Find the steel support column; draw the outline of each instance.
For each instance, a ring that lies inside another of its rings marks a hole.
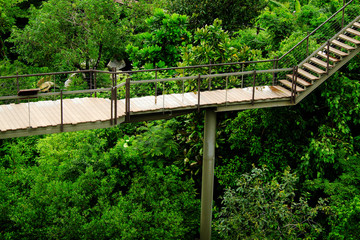
[[[203,151],[203,162],[202,177],[201,200],[201,208],[200,231],[200,240],[210,240],[211,238],[212,207],[213,196],[214,182],[214,172],[215,156],[216,134],[216,115],[215,111],[211,110],[207,110],[205,116],[204,138]]]

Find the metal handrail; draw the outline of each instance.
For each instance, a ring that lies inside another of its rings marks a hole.
[[[142,84],[159,82],[176,81],[187,80],[191,80],[200,78],[201,79],[205,79],[219,77],[235,76],[252,75],[254,71],[248,71],[246,72],[238,72],[226,73],[207,75],[197,75],[185,77],[176,78],[154,79],[135,81],[129,81],[130,84]],[[61,96],[59,95],[70,95],[90,93],[111,91],[113,88],[100,88],[98,89],[94,89],[78,90],[58,92],[41,93],[36,95],[36,97]],[[283,69],[279,69],[261,70],[257,71],[257,74],[275,73],[282,72],[286,72],[292,70],[292,68],[287,68]],[[22,96],[12,95],[14,96],[0,96],[0,100],[15,100],[19,99],[20,100],[25,98]],[[125,81],[113,87],[118,89],[118,88],[126,86]],[[86,70],[86,72],[92,72],[92,70]],[[109,73],[114,73],[113,71]]]
[[[346,7],[354,1],[355,0],[351,0],[336,12],[324,22],[315,29],[304,38],[292,48],[282,56],[278,59],[281,60],[290,53],[302,43],[315,33],[323,26],[331,20],[338,14],[343,11]]]

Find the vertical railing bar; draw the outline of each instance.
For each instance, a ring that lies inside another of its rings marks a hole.
[[[112,76],[112,87],[116,86],[115,85],[115,73],[114,73],[116,70],[115,66],[113,69],[112,67],[112,73],[113,71]]]
[[[117,76],[116,69],[115,67],[114,80],[115,84],[114,84],[116,87],[117,83]]]
[[[97,89],[97,74],[98,73],[94,72],[94,89]],[[97,97],[97,93],[96,91],[94,96]],[[96,71],[96,68],[95,69]]]
[[[276,74],[274,71],[273,76],[273,81],[272,85],[274,86],[276,81]],[[274,57],[274,61],[275,60],[273,64],[273,68],[275,71],[276,67],[276,61],[277,57]]]
[[[297,85],[298,71],[298,66],[296,66],[295,69],[295,75],[294,90],[294,96],[293,103],[295,104],[297,89]]]
[[[61,120],[60,125],[60,132],[63,132],[64,131],[63,126],[64,117],[63,114],[63,90],[60,90],[60,116]]]
[[[30,102],[28,97],[28,112],[29,120],[28,118],[29,122],[29,128],[31,128],[31,121],[30,123],[31,120],[30,113],[31,115],[30,110]]]
[[[165,82],[163,82],[163,94],[162,92],[163,96],[163,115],[165,111]]]
[[[184,103],[184,81],[186,80],[182,80],[182,103]]]
[[[227,76],[226,79],[226,84],[225,99],[225,104],[227,107],[228,101],[227,102],[228,97],[228,80],[229,76]]]
[[[126,88],[125,103],[126,119],[127,122],[131,121],[130,120],[130,78],[127,78],[126,81]]]
[[[17,95],[20,89],[18,88],[20,88],[19,85],[19,78],[18,74],[19,75],[17,70],[17,75],[16,80],[17,84],[16,82],[17,86],[17,93],[16,93]],[[19,99],[18,98],[17,103],[19,103]]]
[[[328,41],[327,48],[327,64],[326,73],[328,76],[329,72],[329,63],[330,59],[329,61],[330,55],[330,49],[329,51],[330,47],[330,41]]]
[[[242,75],[242,79],[241,88],[244,88],[244,75]],[[244,72],[244,62],[242,65],[242,72]]]
[[[344,27],[344,22],[345,8],[343,8],[342,13],[342,20],[341,29],[345,28]],[[347,1],[343,0],[343,6],[345,6],[345,2]]]
[[[197,107],[199,113],[200,111],[200,89],[201,91],[200,85],[201,81],[200,83],[201,77],[200,73],[199,75],[198,73],[198,82],[197,80],[198,90],[197,88],[198,92],[198,106]]]
[[[91,71],[89,72],[90,76],[90,83],[89,81],[90,84],[89,85],[90,89],[93,89],[92,82],[92,76],[93,72]]]
[[[255,93],[255,88],[256,74],[256,70],[254,70],[253,77],[253,86],[252,99],[251,104],[254,105]]]
[[[155,104],[157,104],[157,92],[158,84],[159,83],[155,82]],[[158,73],[157,68],[159,67],[156,67],[155,76],[156,81],[158,77]]]
[[[111,89],[111,100],[110,98],[111,102],[110,100],[111,105],[110,110],[111,110],[110,117],[110,124],[113,125],[113,94],[114,96],[113,90],[113,86]]]
[[[54,81],[54,93],[56,93],[56,76],[53,75]],[[53,97],[53,100],[55,100],[55,94]]]
[[[115,110],[115,115],[114,117],[115,125],[117,125],[117,88],[115,85],[114,90],[114,96]]]
[[[293,68],[292,82],[291,89],[291,99],[290,100],[292,104],[293,102],[294,89],[295,77],[295,65]]]
[[[184,104],[184,93],[185,89],[184,84],[185,80],[182,80],[182,101]],[[185,69],[183,69],[183,77],[185,77]]]
[[[309,38],[310,36],[308,31],[307,33],[307,42],[306,55],[306,59],[309,55]]]
[[[210,64],[209,67],[209,75],[211,75],[212,68],[211,65],[212,63],[210,59],[209,64]],[[208,85],[209,83],[208,89],[210,92],[211,88],[211,84],[212,78],[209,78],[209,80]]]

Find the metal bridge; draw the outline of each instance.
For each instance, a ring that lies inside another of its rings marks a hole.
[[[14,92],[12,96],[0,96],[0,139],[25,136],[110,127],[121,123],[169,118],[195,111],[206,110],[203,173],[201,227],[200,231],[201,239],[211,239],[211,215],[215,150],[216,112],[236,111],[255,108],[290,106],[297,104],[360,52],[360,18],[356,0],[351,0],[318,27],[308,34],[297,44],[281,57],[267,60],[214,64],[122,72],[112,72],[93,70],[8,76],[0,76],[1,81],[11,81]],[[67,75],[73,73],[88,74],[90,89],[71,91],[56,91],[49,93],[39,93],[37,89],[21,90],[21,79],[45,76]],[[112,74],[112,87],[97,88],[97,76]],[[133,75],[143,73],[154,78],[142,80],[132,80]],[[157,78],[166,71],[171,72],[172,78]],[[117,76],[127,74],[123,83],[117,83]],[[141,92],[145,84],[149,91]],[[147,95],[153,90],[154,95]]]
[[[336,16],[344,12],[349,3],[316,29],[280,58],[268,60],[244,62],[200,65],[196,66],[121,72],[109,72],[93,70],[9,76],[0,77],[0,79],[16,79],[18,95],[0,97],[0,101],[6,103],[14,100],[18,103],[0,104],[0,139],[25,136],[110,127],[115,124],[127,122],[169,118],[193,111],[199,111],[203,109],[212,109],[217,112],[234,111],[255,108],[287,106],[296,104],[309,94],[351,59],[360,52],[360,24],[358,16],[343,28],[344,18],[339,22]],[[19,79],[37,76],[62,75],[72,73],[85,73],[90,75],[90,89],[73,91],[62,91],[47,93],[40,93],[36,90],[19,90]],[[337,28],[342,28],[309,55],[309,49],[314,47],[309,44],[310,40],[321,32],[322,37],[316,41],[320,42]],[[96,88],[96,77],[100,74],[112,74],[112,87],[106,88]],[[151,73],[155,75],[154,79],[132,81],[130,76],[140,72]],[[139,96],[136,89],[139,84],[143,85],[147,84],[156,94]],[[158,79],[158,74],[165,71],[178,71],[177,77]],[[117,78],[118,74],[128,74],[125,82],[117,84]],[[109,98],[101,98],[96,95],[101,92],[108,92]],[[185,71],[192,73],[196,71],[203,74],[186,76]],[[174,89],[166,89],[166,84],[172,81]],[[259,65],[268,69],[256,70]],[[64,98],[73,94],[77,98]],[[157,95],[161,84],[161,94]],[[48,97],[58,98],[52,101]],[[185,88],[189,89],[186,93]]]

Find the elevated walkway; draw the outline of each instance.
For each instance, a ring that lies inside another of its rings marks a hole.
[[[126,118],[126,114],[125,99],[117,100],[117,103],[112,103],[110,99],[96,98],[75,98],[71,99],[63,99],[63,122],[61,125],[61,100],[51,101],[42,101],[16,104],[0,105],[0,138],[6,138],[35,135],[84,130],[110,127],[114,124],[125,122]],[[258,108],[260,104],[267,105],[282,106],[291,105],[290,100],[291,92],[279,86],[255,87],[255,96],[253,104],[252,99],[253,90],[252,88],[206,91],[200,93],[200,99],[198,93],[191,92],[182,94],[170,94],[157,96],[155,102],[155,96],[148,96],[130,99],[130,121],[148,120],[174,117],[175,116],[199,109],[235,107],[244,109],[253,108]],[[115,112],[110,105],[116,106],[117,110]]]
[[[89,90],[66,92],[64,94],[82,94],[105,91],[111,91],[111,99],[82,97],[63,100],[63,92],[49,93],[29,97],[52,96],[57,97],[61,94],[61,99],[52,101],[37,101],[0,105],[0,139],[25,136],[110,127],[125,122],[140,121],[169,118],[196,110],[211,109],[218,112],[233,111],[256,108],[288,106],[297,104],[360,52],[360,16],[356,12],[346,17],[354,19],[344,27],[344,9],[356,2],[352,0],[280,58],[273,60],[265,60],[253,62],[246,62],[170,68],[172,70],[191,68],[209,68],[209,75],[186,76],[167,79],[157,79],[157,73],[168,69],[141,70],[155,72],[155,79],[150,80],[130,81],[116,85],[116,73],[109,72],[113,75],[113,87],[106,89],[93,89],[91,85]],[[130,97],[131,86],[138,84],[156,84],[170,81],[183,81],[183,92],[156,96]],[[274,64],[272,69],[222,73],[212,72],[212,67],[229,65],[242,66],[249,66],[254,63],[265,63],[265,62]],[[251,80],[247,86],[241,88],[237,86],[228,87],[228,77],[234,77],[238,79],[246,76]],[[312,54],[308,54],[309,44],[309,39],[317,35],[322,36],[328,32],[332,33],[329,37],[318,39],[317,44],[323,42]],[[186,80],[197,81],[197,89],[190,92],[184,92],[184,84]],[[211,79],[226,79],[226,84],[220,89],[215,89],[211,84]],[[339,25],[336,19],[342,13],[342,27],[339,32],[332,34],[334,26]],[[0,97],[0,101],[25,100],[20,96],[7,96]],[[267,79],[259,74],[273,74],[273,79],[265,84],[256,84]],[[117,94],[124,86],[126,93],[125,99],[119,99]],[[317,31],[328,23],[333,23],[319,35]],[[209,81],[209,87],[205,90],[201,88],[204,80]],[[0,79],[11,78],[19,78],[19,76],[5,76]],[[85,70],[90,74],[101,72],[93,70]],[[276,78],[280,75],[280,81]],[[283,64],[281,69],[279,64]]]

